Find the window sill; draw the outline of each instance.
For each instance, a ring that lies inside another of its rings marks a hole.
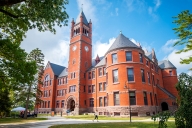
[[[128,83],[135,83],[135,81],[128,81]]]
[[[113,85],[120,84],[119,82],[115,82],[114,84],[113,82]]]

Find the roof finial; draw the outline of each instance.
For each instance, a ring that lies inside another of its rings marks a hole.
[[[122,31],[120,29],[120,34],[122,34]]]
[[[83,11],[83,3],[81,6],[81,11]]]

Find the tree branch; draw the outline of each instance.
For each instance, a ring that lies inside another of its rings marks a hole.
[[[0,8],[0,12],[1,12],[13,18],[18,18],[19,16],[14,15],[9,12],[6,11]]]
[[[15,4],[20,3],[24,1],[27,1],[25,0],[0,0],[0,6],[9,6]]]

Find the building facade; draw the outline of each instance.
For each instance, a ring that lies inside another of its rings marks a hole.
[[[35,106],[39,113],[49,113],[52,111],[59,113],[66,113],[67,109],[76,114],[90,113],[98,109],[99,115],[125,116],[129,116],[129,112],[131,108],[131,114],[137,116],[145,116],[154,114],[160,111],[168,110],[173,112],[177,108],[176,101],[177,93],[175,85],[178,82],[176,68],[169,60],[157,61],[154,49],[150,52],[144,52],[141,46],[135,44],[121,33],[118,36],[110,48],[108,49],[103,57],[98,56],[94,59],[92,59],[92,24],[91,20],[88,22],[82,10],[75,21],[72,19],[71,28],[68,67],[62,66],[48,62],[45,68],[43,77],[42,79],[43,85],[39,85],[39,89],[44,93],[40,96],[42,101]]]

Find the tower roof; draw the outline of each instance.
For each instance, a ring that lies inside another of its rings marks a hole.
[[[176,67],[168,60],[164,60],[159,62],[158,63],[159,67],[162,69],[171,68],[172,69],[176,69]]]
[[[129,47],[136,48],[140,48],[138,46],[131,41],[121,33],[120,33],[118,37],[116,39],[112,45],[108,50],[107,53],[111,51],[116,49]]]
[[[87,25],[88,25],[88,22],[83,12],[83,9],[79,14],[76,20],[76,23],[74,24],[80,23],[80,18],[82,15],[83,21],[83,23]]]

